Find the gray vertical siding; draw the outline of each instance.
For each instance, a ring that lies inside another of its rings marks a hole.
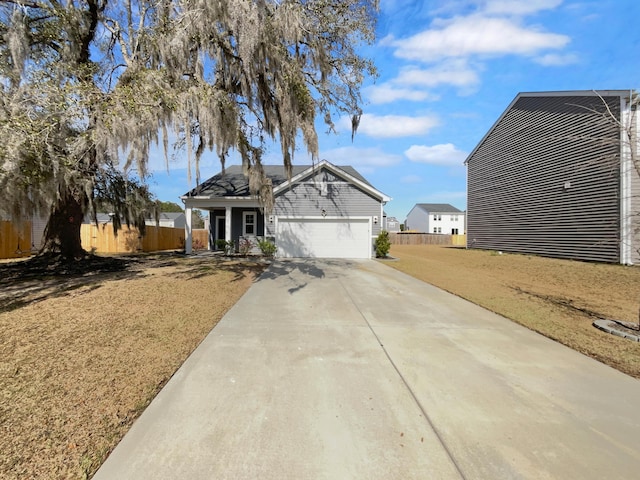
[[[611,262],[619,262],[620,135],[617,124],[606,116],[602,100],[596,96],[571,96],[533,97],[521,96],[477,148],[468,160],[468,192],[467,239],[469,248],[492,249],[556,257]],[[620,98],[612,96],[604,98],[613,114],[619,118]]]
[[[372,224],[372,235],[377,236],[381,229],[382,219],[381,202],[353,185],[325,170],[318,172],[315,178],[310,177],[292,185],[276,197],[274,215],[281,216],[312,216],[319,217],[324,208],[327,216],[345,217],[364,216],[371,217],[378,216],[378,224]],[[267,224],[267,235],[273,235],[274,225]],[[321,194],[321,185],[324,180],[326,184],[326,194]]]

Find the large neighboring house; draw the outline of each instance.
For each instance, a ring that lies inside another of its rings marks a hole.
[[[491,249],[573,259],[631,264],[640,261],[640,178],[638,174],[638,124],[635,117],[638,98],[634,92],[627,90],[585,91],[520,93],[513,101],[467,158],[468,179],[467,242],[470,248]]]
[[[415,205],[408,214],[405,223],[405,228],[410,231],[437,234],[447,234],[460,235],[465,234],[465,213],[449,204],[433,204],[421,203]]]
[[[274,197],[274,209],[265,213],[258,198],[250,194],[248,181],[240,166],[232,166],[209,179],[180,198],[185,203],[187,219],[186,252],[191,253],[191,210],[195,208],[210,212],[210,246],[215,248],[215,240],[222,239],[233,242],[237,249],[241,239],[248,239],[254,244],[262,238],[272,239],[277,245],[277,257],[358,258],[370,258],[374,252],[372,243],[383,227],[383,206],[391,199],[375,188],[353,168],[348,166],[336,166],[325,160],[310,166],[293,166],[292,178],[288,179],[283,166],[264,165],[265,174],[272,182]]]

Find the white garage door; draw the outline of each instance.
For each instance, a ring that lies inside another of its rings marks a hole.
[[[369,228],[369,219],[278,219],[276,232],[277,256],[282,257],[305,258],[309,257],[320,258],[369,258],[371,249],[371,236]]]

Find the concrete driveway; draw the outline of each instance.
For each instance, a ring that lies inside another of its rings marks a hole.
[[[228,313],[158,395],[98,472],[94,479],[403,479],[631,479],[640,476],[640,382],[474,305],[374,261],[276,261]]]

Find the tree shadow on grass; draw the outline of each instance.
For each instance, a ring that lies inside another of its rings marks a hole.
[[[99,288],[108,281],[137,279],[147,277],[149,269],[174,268],[176,272],[170,273],[178,278],[190,281],[216,274],[222,271],[234,273],[231,281],[238,281],[245,278],[249,271],[255,281],[267,266],[257,262],[227,261],[218,258],[201,256],[188,256],[175,252],[161,252],[149,254],[138,254],[105,257],[87,254],[84,258],[71,262],[67,262],[54,255],[35,256],[23,261],[0,263],[0,313],[12,311],[46,299],[81,293],[87,293]]]
[[[80,289],[85,293],[98,288],[107,280],[112,279],[128,278],[139,273],[131,269],[137,260],[131,258],[101,257],[87,254],[83,259],[68,262],[55,255],[39,255],[23,261],[8,262],[0,264],[0,313],[11,311],[48,298],[68,295]]]

